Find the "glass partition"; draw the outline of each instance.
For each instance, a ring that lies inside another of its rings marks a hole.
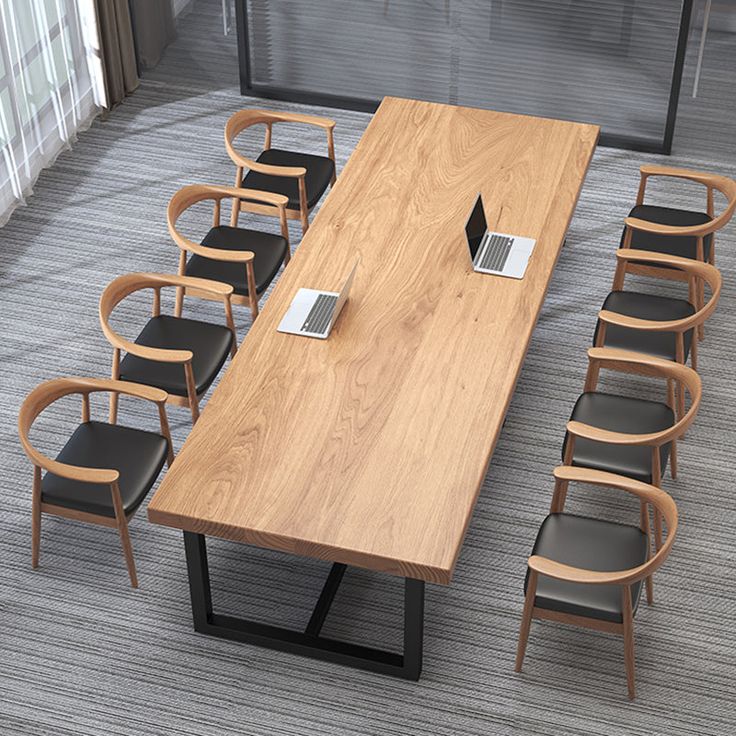
[[[386,94],[601,124],[604,142],[656,151],[667,150],[671,137],[692,0],[543,0],[363,0],[349,3],[342,0],[238,0],[242,92],[370,110]]]

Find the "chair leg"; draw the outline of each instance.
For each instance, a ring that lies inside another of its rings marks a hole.
[[[678,465],[677,460],[677,440],[673,440],[671,444],[670,459],[670,470],[672,480],[677,480]]]
[[[659,551],[662,546],[663,535],[662,518],[661,513],[658,509],[654,509],[654,532],[655,550]]]
[[[184,293],[185,291],[183,287],[177,287],[176,291],[174,317],[180,318],[182,314],[183,308]]]
[[[117,424],[119,394],[112,390],[109,395],[109,424]],[[121,351],[118,347],[113,350],[113,355],[111,373],[111,378],[114,380],[119,380],[119,375],[120,355]]]
[[[515,663],[515,672],[521,672],[531,625],[537,584],[537,571],[530,570],[521,623]]]
[[[624,654],[628,693],[629,698],[633,700],[635,696],[635,660],[633,626],[633,614],[630,587],[627,585],[622,586]]]
[[[258,301],[259,303],[259,297],[257,291],[255,276],[254,265],[252,260],[246,263],[246,276],[248,288],[248,296],[252,317],[252,322],[255,322],[259,312]]]
[[[646,534],[647,540],[647,559],[651,558],[651,528],[649,512],[649,504],[641,500],[640,503],[640,529]],[[649,605],[653,605],[653,576],[649,575],[645,580],[647,599]]]
[[[118,415],[119,395],[117,392],[110,392],[109,401],[109,424],[116,424]]]
[[[132,587],[138,589],[138,583],[132,547],[128,529],[127,520],[123,518],[119,523],[118,528],[124,555]]]
[[[691,347],[691,366],[693,370],[698,371],[698,341],[695,337],[695,334],[693,337]]]
[[[302,235],[305,235],[309,228],[308,214],[302,210],[300,218],[302,229]]]
[[[188,402],[192,417],[192,424],[195,424],[199,417],[199,408],[198,397],[196,393],[195,383],[192,365],[191,362],[185,364],[184,368],[187,391]]]
[[[41,468],[34,465],[33,497],[32,498],[32,567],[37,569],[39,562],[41,526]]]

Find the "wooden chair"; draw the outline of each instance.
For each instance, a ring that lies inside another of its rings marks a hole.
[[[232,286],[214,281],[185,276],[144,273],[132,273],[117,278],[106,287],[100,299],[99,311],[102,330],[113,347],[112,379],[159,387],[168,393],[168,403],[190,408],[193,424],[199,417],[199,402],[221,369],[229,353],[234,357],[237,347],[231,304]],[[160,314],[161,289],[171,286],[208,293],[224,303],[227,327],[205,322]],[[120,301],[134,292],[148,288],[153,290],[153,303],[152,316],[133,343],[122,337],[110,326],[110,315]],[[110,420],[113,424],[117,418],[118,397],[117,392],[112,392],[110,402]],[[127,353],[121,361],[121,350]]]
[[[736,181],[724,176],[689,170],[655,165],[645,165],[640,168],[641,177],[636,203],[626,220],[621,240],[621,248],[658,252],[715,264],[715,249],[714,234],[730,221],[736,210]],[[647,182],[652,177],[666,177],[684,179],[706,186],[706,211],[692,211],[652,205],[644,203]],[[636,263],[629,268],[634,272],[664,278],[687,280],[688,275],[679,270],[660,265]],[[726,199],[726,206],[719,215],[715,216],[714,201],[714,191],[720,192]],[[699,308],[703,307],[703,295],[698,293],[695,304]],[[704,330],[701,323],[698,328],[699,339],[703,338]]]
[[[669,460],[672,478],[677,477],[677,440],[683,436],[696,417],[702,397],[702,387],[699,375],[687,366],[647,355],[609,348],[592,348],[588,351],[589,365],[583,394],[577,400],[568,423],[563,448],[563,464],[614,473],[659,487]],[[666,381],[667,397],[665,402],[614,395],[597,391],[600,368],[661,378]],[[678,418],[675,411],[675,390],[688,391],[691,406]],[[658,545],[662,538],[661,518],[655,513],[655,534]]]
[[[247,109],[234,113],[227,122],[225,130],[225,143],[228,154],[236,166],[235,187],[272,192],[288,197],[287,218],[300,220],[303,234],[307,232],[309,225],[309,214],[328,187],[335,183],[336,175],[333,132],[336,122],[327,118],[301,114],[254,109]],[[275,148],[271,147],[273,125],[280,122],[298,123],[322,127],[326,132],[328,153],[327,157]],[[236,137],[246,129],[261,123],[266,127],[264,149],[255,160],[246,157],[236,151],[233,144]],[[239,212],[244,211],[274,216],[279,214],[276,207],[247,199],[233,200],[231,226],[237,226]]]
[[[608,347],[642,353],[684,364],[690,355],[692,368],[697,371],[697,340],[693,339],[695,330],[711,316],[717,306],[722,286],[722,277],[714,266],[686,258],[630,249],[620,249],[617,253],[617,265],[612,292],[606,297],[599,315],[593,342],[595,347]],[[626,274],[631,265],[649,264],[683,273],[688,278],[689,296],[687,300],[622,290]],[[711,295],[707,304],[696,310],[697,294],[706,293],[703,284],[709,288]],[[684,412],[684,395],[678,391],[678,412],[681,417]]]
[[[83,378],[59,378],[42,383],[30,393],[21,406],[18,425],[21,443],[34,468],[32,511],[32,564],[35,569],[38,565],[40,548],[41,514],[45,513],[118,529],[132,587],[138,587],[137,577],[128,527],[129,522],[153,485],[165,463],[171,466],[174,456],[165,407],[167,396],[165,391],[148,386],[103,379]],[[29,438],[31,428],[38,415],[52,403],[70,394],[80,394],[82,398],[81,422],[54,461],[34,447]],[[91,420],[89,395],[95,392],[122,393],[157,404],[160,423],[160,434]]]
[[[179,274],[222,282],[233,286],[232,303],[250,306],[253,320],[258,316],[259,297],[269,286],[282,264],[288,264],[290,257],[289,235],[286,214],[287,196],[267,192],[217,186],[189,185],[179,190],[170,201],[167,214],[169,233],[180,249]],[[221,199],[231,198],[235,201],[245,195],[251,201],[277,208],[281,224],[281,235],[241,228],[220,225]],[[195,204],[207,200],[214,200],[214,217],[213,226],[198,245],[177,230],[177,222],[182,213]],[[214,297],[210,291],[195,291],[180,286],[177,290],[175,316],[181,317],[184,293],[210,299]],[[187,253],[193,254],[187,262]]]
[[[621,635],[624,640],[624,656],[629,699],[635,698],[635,667],[633,621],[638,606],[643,580],[650,581],[653,573],[662,565],[669,554],[676,535],[678,520],[676,505],[670,496],[659,488],[626,477],[594,470],[561,466],[554,470],[556,488],[550,512],[541,526],[529,559],[525,587],[525,598],[514,670],[521,671],[532,620],[548,620]],[[640,522],[638,526],[619,524],[598,519],[564,513],[565,496],[570,481],[620,489],[638,497],[640,502]],[[666,540],[652,557],[648,506],[654,507],[656,516],[664,517],[668,531]]]

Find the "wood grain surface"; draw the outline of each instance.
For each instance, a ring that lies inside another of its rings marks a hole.
[[[159,524],[438,583],[449,582],[494,447],[598,137],[596,126],[386,97],[361,140],[149,506],[149,519]],[[523,281],[474,273],[464,235],[464,223],[479,191],[483,194],[490,228],[538,239]],[[276,327],[299,287],[337,289],[357,256],[361,261],[348,302],[328,341],[278,333]]]

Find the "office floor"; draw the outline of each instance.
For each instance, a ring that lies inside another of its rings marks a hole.
[[[30,569],[30,468],[18,444],[15,423],[21,398],[39,381],[61,374],[108,375],[110,351],[97,322],[97,299],[106,282],[130,270],[173,271],[179,255],[164,226],[166,203],[178,186],[192,182],[230,182],[234,173],[221,144],[223,123],[235,109],[255,103],[237,95],[232,40],[219,42],[217,2],[200,2],[162,64],[105,123],[98,122],[39,179],[34,196],[0,232],[0,312],[4,331],[0,343],[0,433],[3,488],[0,513],[0,731],[4,734],[72,736],[190,734],[220,736],[248,734],[579,734],[683,736],[732,733],[735,716],[733,536],[736,520],[733,482],[736,326],[735,223],[723,233],[717,253],[725,280],[721,304],[709,325],[700,356],[705,392],[700,418],[680,449],[680,479],[665,483],[679,504],[682,526],[672,556],[655,580],[656,606],[642,604],[636,619],[638,700],[627,702],[620,639],[554,625],[534,624],[523,675],[513,673],[526,556],[550,500],[550,469],[558,463],[564,423],[581,387],[597,309],[610,286],[621,222],[636,192],[638,164],[663,158],[600,148],[591,170],[474,516],[452,586],[428,586],[424,674],[415,684],[196,635],[191,630],[181,536],[147,522],[144,509],[130,526],[142,588],[130,590],[116,536],[109,530],[53,519],[44,520],[41,568]],[[324,564],[240,546],[213,543],[212,560],[218,607],[288,624],[305,622],[327,569]],[[400,581],[351,569],[326,626],[330,634],[390,646],[400,635]],[[734,104],[711,90],[707,65],[702,99],[712,123],[699,143],[689,107],[670,164],[709,169],[736,177],[732,114],[717,105]],[[335,119],[338,168],[343,166],[369,120],[368,115],[330,110]],[[60,432],[77,421],[78,407],[66,404],[43,421],[35,438],[49,452],[58,447]],[[572,509],[621,517],[625,509],[613,495],[572,495]],[[120,314],[120,328],[131,336],[146,317],[148,305],[133,303]],[[682,206],[698,206],[700,192],[677,187],[659,195]],[[149,426],[152,416],[130,401],[122,403],[121,421]],[[177,449],[190,428],[186,410],[170,409]],[[217,305],[191,301],[187,314],[220,320]],[[324,145],[319,133],[300,131],[297,145],[318,152]],[[240,338],[247,332],[250,319],[243,308],[236,313]],[[210,213],[199,212],[190,224],[205,229]],[[277,140],[289,146],[293,133],[289,129]]]

